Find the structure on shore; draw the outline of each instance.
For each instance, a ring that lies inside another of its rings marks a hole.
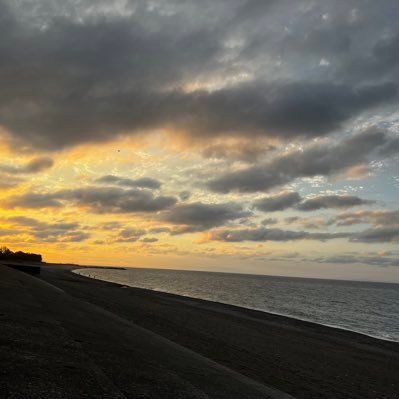
[[[22,251],[13,252],[8,248],[4,246],[0,248],[0,260],[3,261],[15,261],[38,262],[42,262],[42,255],[40,254],[22,252]]]

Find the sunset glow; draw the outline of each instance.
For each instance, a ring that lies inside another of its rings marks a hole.
[[[202,2],[145,1],[95,2],[8,1],[0,0],[0,82],[2,89],[0,101],[0,191],[1,245],[43,254],[45,261],[52,262],[185,269],[399,282],[399,162],[399,115],[397,109],[398,58],[389,56],[398,49],[397,6],[386,1],[383,6],[372,3],[363,8],[351,2],[298,2],[288,7],[285,2],[206,1]],[[381,30],[380,9],[385,7],[384,16],[390,15]]]

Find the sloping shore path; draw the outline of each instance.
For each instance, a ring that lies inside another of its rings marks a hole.
[[[4,266],[0,266],[0,399],[45,399],[111,398],[198,399],[216,398],[225,399],[265,398],[288,399],[292,397],[242,375],[135,324],[131,321],[94,304],[72,295],[46,281]],[[56,274],[61,281],[66,279],[79,284],[80,278],[68,272],[68,276]],[[85,288],[90,290],[90,285]]]

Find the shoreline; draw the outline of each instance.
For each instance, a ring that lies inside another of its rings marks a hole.
[[[0,398],[4,384],[12,384],[9,389],[20,397],[45,398],[45,395],[32,395],[32,386],[39,391],[53,386],[52,399],[79,398],[78,391],[105,390],[113,395],[99,394],[95,397],[116,398],[150,397],[154,399],[214,399],[294,398],[301,399],[399,399],[397,372],[399,368],[399,345],[360,334],[260,311],[161,292],[129,287],[83,276],[70,272],[80,266],[43,264],[40,276],[33,276],[0,266],[0,315],[2,319],[0,330],[5,347],[0,345],[0,354],[6,362],[5,374],[0,375]],[[13,278],[13,286],[5,277]]]
[[[398,340],[386,338],[369,334],[359,331],[335,325],[319,323],[309,319],[301,318],[288,314],[284,314],[261,309],[259,308],[248,307],[236,304],[224,302],[215,301],[198,297],[193,297],[155,289],[151,289],[129,285],[125,287],[141,290],[164,294],[189,299],[203,301],[212,304],[218,304],[233,307],[239,309],[253,311],[263,313],[267,315],[277,316],[300,322],[309,323],[318,326],[326,327],[334,330],[343,331],[378,340],[384,342],[395,343],[399,345],[399,338]],[[86,278],[102,281],[110,284],[114,284],[118,286],[124,286],[125,284],[94,277],[82,275],[77,271],[88,269],[100,269],[104,268],[100,266],[96,267],[76,265],[80,266],[70,271],[73,273]],[[105,267],[105,269],[125,270],[129,270],[129,268],[112,267]],[[377,284],[386,284],[388,283],[374,282]],[[324,280],[322,279],[311,279],[314,280]],[[153,271],[158,269],[149,269]],[[350,280],[341,280],[345,282]],[[243,274],[247,276],[251,274]],[[281,278],[285,276],[277,276]],[[332,280],[335,281],[342,281],[340,280]],[[169,269],[174,270],[179,271],[176,269]],[[216,272],[223,274],[222,272]]]
[[[46,266],[43,274],[48,276],[36,277],[0,263],[0,358],[2,362],[2,371],[0,375],[0,398],[63,399],[97,398],[112,399],[131,399],[144,397],[154,399],[296,399],[280,390],[247,377],[149,330],[143,328],[113,312],[70,294],[58,284],[54,284],[53,278],[61,282],[78,282],[67,277],[73,275],[67,267],[57,271],[56,266]]]

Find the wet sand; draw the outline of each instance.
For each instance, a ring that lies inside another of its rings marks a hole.
[[[285,392],[297,398],[346,398],[399,399],[399,344],[375,339],[358,334],[293,319],[221,304],[140,289],[131,288],[91,279],[71,273],[76,266],[48,266],[43,267],[38,282],[35,277],[15,277],[16,271],[10,272],[14,279],[22,281],[22,291],[36,299],[43,316],[50,319],[65,334],[61,341],[70,342],[75,349],[68,355],[77,357],[67,363],[78,367],[90,382],[101,379],[108,396],[74,396],[73,391],[67,396],[47,396],[64,398],[81,397],[175,398],[241,398],[286,397]],[[3,372],[0,376],[0,393],[8,377]],[[1,355],[5,356],[3,343]],[[51,347],[58,345],[52,341]]]

